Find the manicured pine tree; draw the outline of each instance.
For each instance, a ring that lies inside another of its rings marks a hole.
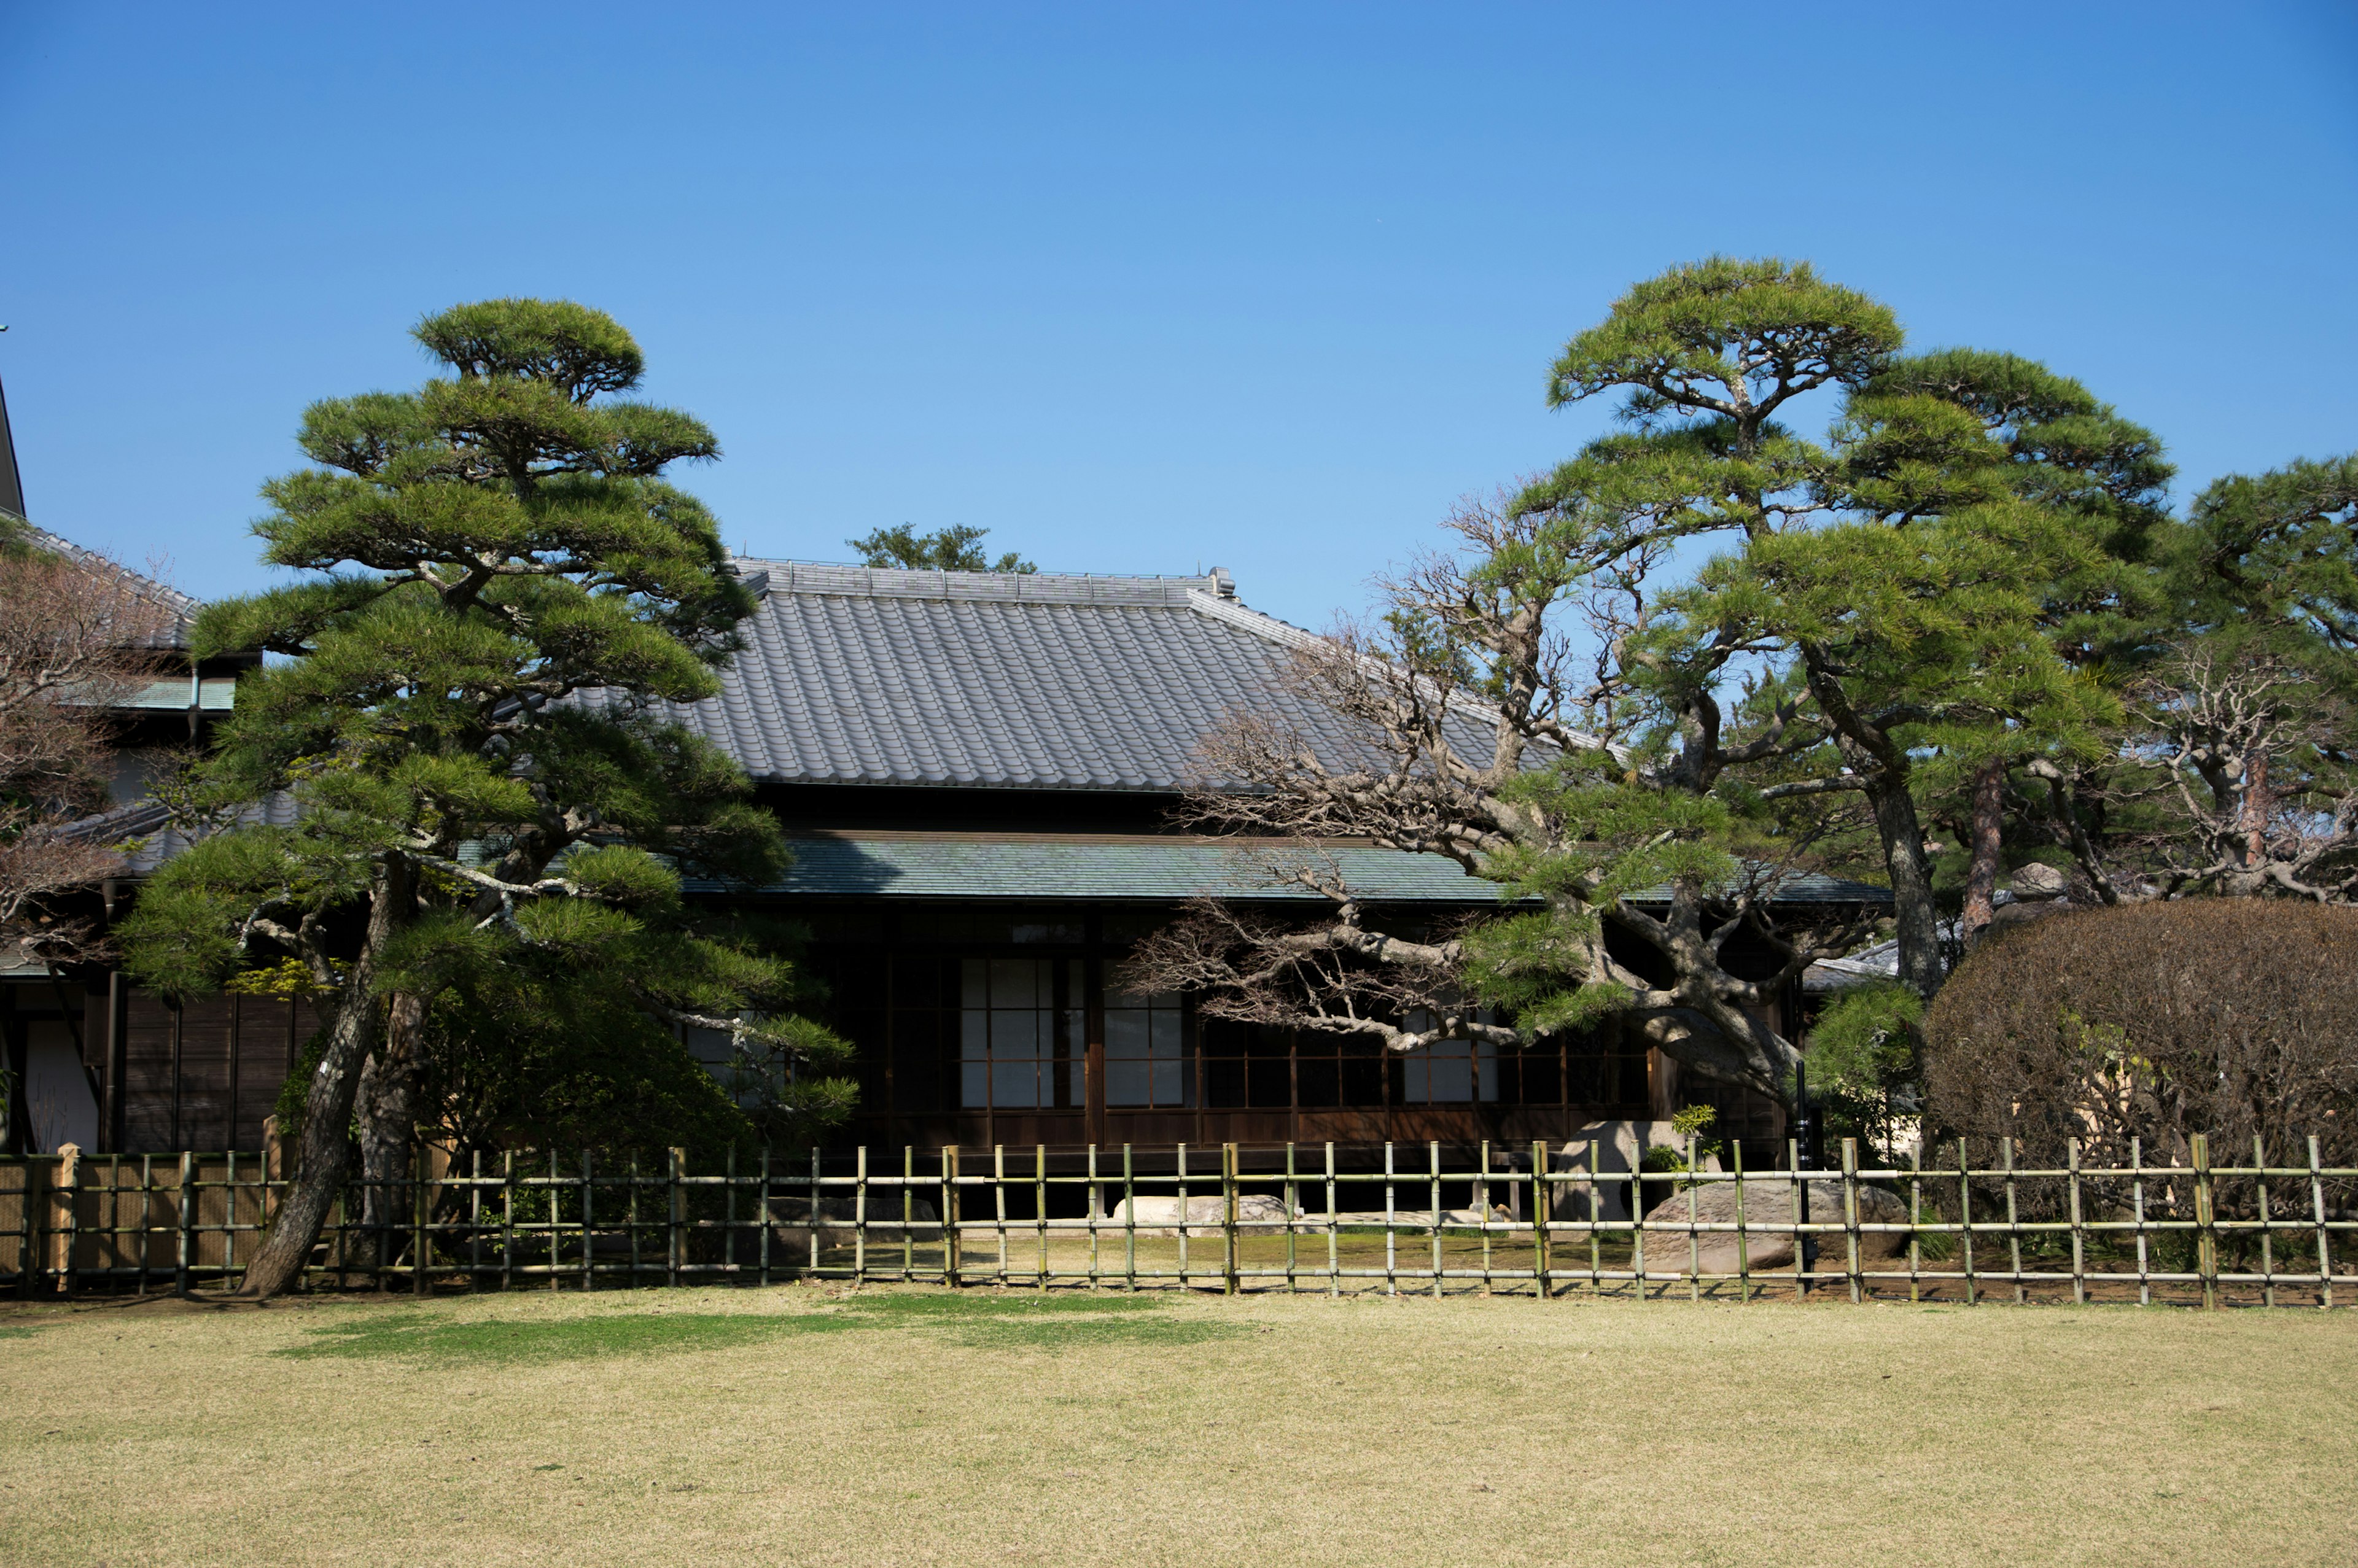
[[[798,993],[793,969],[740,935],[699,930],[679,900],[682,869],[756,883],[784,869],[783,840],[731,762],[661,712],[712,694],[752,599],[733,576],[711,515],[662,476],[671,463],[717,457],[713,434],[687,414],[623,398],[642,379],[640,349],[610,317],[570,302],[506,299],[463,306],[423,319],[415,337],[449,372],[413,392],[324,400],[307,410],[298,440],[315,464],[265,485],[265,559],[309,579],[208,608],[196,630],[199,651],[257,646],[288,657],[250,676],[202,784],[211,807],[281,798],[294,807],[204,838],[150,881],[124,928],[131,971],[141,982],[182,993],[285,973],[317,994],[326,1022],[303,1089],[299,1173],[246,1277],[249,1294],[272,1295],[299,1275],[346,1174],[358,1089],[371,1080],[361,1127],[378,1176],[411,1136],[437,1030],[497,1034],[485,1006],[529,1010],[553,1000],[584,1027],[633,1019],[729,1031],[750,1063],[790,1065],[782,1110],[821,1119],[849,1105],[849,1085],[825,1075],[849,1048],[788,1010]]]

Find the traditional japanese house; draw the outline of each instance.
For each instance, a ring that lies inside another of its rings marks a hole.
[[[792,835],[796,860],[784,881],[752,901],[807,923],[815,962],[832,988],[831,1022],[858,1044],[861,1106],[841,1141],[872,1147],[1117,1144],[1559,1141],[1591,1135],[1598,1123],[1664,1118],[1691,1098],[1722,1105],[1724,1128],[1758,1141],[1765,1162],[1783,1113],[1765,1098],[1676,1076],[1675,1065],[1615,1025],[1504,1050],[1459,1043],[1398,1055],[1357,1037],[1229,1023],[1201,1016],[1191,996],[1125,994],[1116,970],[1131,942],[1206,894],[1315,911],[1314,896],[1256,871],[1255,843],[1188,832],[1177,817],[1204,734],[1239,710],[1282,704],[1314,741],[1335,727],[1285,694],[1280,667],[1310,633],[1247,608],[1226,571],[1193,578],[949,573],[745,560],[741,574],[763,597],[721,695],[677,714],[736,757]],[[1340,841],[1318,847],[1387,918],[1441,925],[1498,904],[1498,891],[1444,859]],[[1879,902],[1884,891],[1822,877],[1796,877],[1779,892],[1786,907]],[[1797,1017],[1798,987],[1779,1011]]]

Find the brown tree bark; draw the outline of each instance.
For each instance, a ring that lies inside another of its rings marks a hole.
[[[2246,867],[2257,869],[2266,858],[2266,836],[2269,814],[2272,803],[2268,780],[2268,756],[2266,745],[2255,745],[2246,752],[2244,765],[2244,777],[2238,825],[2244,836],[2244,855]]]
[[[2005,765],[2002,760],[1993,758],[1977,768],[1973,783],[1970,859],[1961,922],[1963,939],[1968,946],[1977,941],[1994,921],[1996,885],[2001,853]]]
[[[417,996],[397,992],[387,1000],[384,1044],[362,1069],[354,1109],[362,1183],[362,1266],[378,1270],[391,1263],[399,1248],[387,1240],[397,1236],[407,1210],[404,1196],[423,1084],[423,1007]]]
[[[244,1276],[240,1295],[263,1299],[278,1293],[298,1280],[338,1195],[351,1155],[350,1122],[362,1068],[382,1030],[381,1011],[373,991],[379,959],[412,902],[407,863],[398,856],[389,856],[373,877],[370,917],[362,945],[346,973],[328,1044],[308,1092],[300,1139],[298,1173]]]
[[[1866,789],[1885,852],[1893,893],[1898,950],[1898,979],[1927,999],[1936,994],[1946,973],[1941,951],[1938,910],[1934,901],[1931,872],[1915,803],[1904,782],[1879,771]]]

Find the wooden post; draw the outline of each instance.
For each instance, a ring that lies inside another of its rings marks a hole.
[[[582,1244],[581,1280],[585,1293],[594,1290],[593,1175],[592,1156],[586,1148],[581,1153],[579,1173]]]
[[[1384,1144],[1384,1183],[1385,1291],[1387,1295],[1397,1295],[1396,1201],[1394,1143],[1388,1139]]]
[[[1044,1165],[1044,1145],[1035,1145],[1035,1219],[1038,1247],[1038,1266],[1037,1289],[1043,1292],[1048,1291],[1050,1271],[1047,1207],[1048,1186]]]
[[[1960,1217],[1959,1228],[1965,1304],[1976,1304],[1970,1181],[1965,1141],[1961,1137],[1957,1142],[1960,1199]]]
[[[1223,1143],[1222,1191],[1223,1266],[1223,1294],[1233,1296],[1238,1293],[1238,1146],[1233,1142]]]
[[[1290,1141],[1286,1145],[1285,1180],[1282,1199],[1285,1215],[1286,1252],[1285,1270],[1286,1287],[1289,1294],[1297,1291],[1297,1241],[1296,1220],[1299,1214],[1298,1189],[1297,1145]]]
[[[79,1232],[78,1196],[82,1150],[73,1142],[61,1143],[55,1187],[60,1206],[57,1235],[58,1292],[70,1298],[75,1292],[74,1254]]]
[[[1098,1145],[1092,1141],[1087,1147],[1087,1199],[1088,1283],[1092,1290],[1100,1288],[1102,1283],[1100,1233],[1103,1216],[1103,1189],[1099,1175]]]
[[[1342,1293],[1342,1223],[1335,1213],[1335,1143],[1327,1143],[1327,1294],[1334,1298]],[[2321,1216],[2326,1209],[2318,1209]]]
[[[193,1152],[182,1152],[180,1162],[178,1202],[178,1230],[176,1273],[176,1293],[184,1297],[189,1293],[196,1211],[195,1206],[196,1159]],[[28,1189],[31,1167],[28,1162]]]
[[[1858,1206],[1856,1139],[1845,1137],[1842,1141],[1844,1221],[1847,1253],[1846,1271],[1850,1298],[1854,1304],[1860,1303],[1864,1295],[1860,1221]]]
[[[855,1174],[854,1210],[854,1250],[853,1277],[855,1285],[864,1284],[867,1271],[866,1252],[868,1217],[868,1147],[863,1143],[857,1149]],[[763,1256],[763,1279],[767,1279],[766,1249]]]
[[[1444,1216],[1441,1174],[1441,1162],[1437,1139],[1429,1141],[1431,1243],[1433,1281],[1433,1294],[1436,1300],[1442,1298],[1444,1270]]]
[[[2001,1140],[2009,1259],[2013,1281],[2014,1297],[2017,1304],[2027,1301],[2027,1290],[2023,1281],[2014,1152],[2016,1141],[2011,1137]]]
[[[1800,1140],[1792,1139],[1789,1141],[1789,1199],[1788,1227],[1793,1238],[1793,1289],[1795,1302],[1805,1298],[1808,1289],[1808,1239],[1801,1228],[1803,1173],[1800,1162]]]
[[[2273,1264],[2272,1234],[2273,1226],[2266,1178],[2266,1164],[2261,1135],[2254,1133],[2255,1175],[2257,1209],[2260,1224],[2261,1264],[2264,1306],[2274,1307],[2277,1303]]]
[[[668,1235],[666,1282],[674,1286],[679,1284],[686,1249],[686,1189],[683,1184],[685,1151],[681,1146],[668,1150]]]
[[[724,1277],[731,1283],[738,1283],[736,1260],[738,1234],[739,1181],[737,1147],[733,1142],[728,1147],[724,1169],[723,1264]]]
[[[140,1158],[139,1252],[138,1294],[145,1295],[152,1271],[152,1247],[156,1227],[153,1211],[156,1189],[152,1166],[153,1153],[143,1153]]]
[[[1551,1294],[1549,1244],[1549,1223],[1552,1198],[1547,1184],[1548,1153],[1546,1141],[1535,1140],[1531,1144],[1532,1201],[1535,1283],[1539,1300],[1547,1300]],[[1593,1246],[1595,1232],[1596,1202],[1594,1159],[1595,1146],[1592,1142],[1592,1162],[1589,1175],[1590,1210],[1589,1221]]]
[[[808,1240],[808,1254],[809,1278],[823,1278],[820,1263],[821,1232],[820,1227],[823,1188],[820,1149],[815,1141],[810,1151],[810,1168],[808,1181],[809,1199],[807,1216],[810,1227]]]
[[[761,1166],[756,1195],[760,1281],[765,1288],[773,1282],[773,1206],[772,1146],[765,1141],[761,1152]]]
[[[2327,1212],[2322,1186],[2320,1144],[2316,1134],[2308,1137],[2308,1149],[2315,1232],[2315,1253],[2320,1291],[2320,1306],[2330,1310],[2333,1303]]]
[[[1135,1181],[1133,1146],[1126,1141],[1122,1147],[1122,1162],[1125,1255],[1125,1289],[1134,1294],[1137,1289]]]
[[[2131,1143],[2131,1167],[2133,1182],[2133,1217],[2140,1305],[2150,1305],[2149,1269],[2145,1209],[2145,1186],[2142,1174],[2141,1139],[2133,1138]]]
[[[515,1241],[514,1227],[514,1152],[508,1151],[503,1152],[502,1166],[501,1245],[501,1271],[503,1290],[513,1287],[515,1253]]]
[[[2197,1133],[2190,1138],[2194,1170],[2194,1198],[2197,1232],[2196,1263],[2205,1309],[2215,1309],[2218,1305],[2216,1238],[2213,1225],[2213,1197],[2208,1135]]]
[[[2073,1298],[2076,1304],[2085,1304],[2087,1299],[2084,1261],[2082,1170],[2082,1146],[2079,1139],[2071,1138],[2068,1142],[2069,1181],[2069,1206],[2072,1259]]]
[[[955,1145],[943,1147],[941,1156],[943,1197],[941,1211],[944,1249],[944,1278],[946,1284],[956,1289],[962,1281],[961,1270],[958,1203],[958,1149]]]
[[[1175,1147],[1178,1221],[1177,1242],[1178,1276],[1181,1289],[1185,1291],[1188,1280],[1190,1219],[1187,1184],[1187,1145],[1183,1141]]]
[[[1912,1303],[1920,1302],[1921,1158],[1922,1152],[1920,1131],[1916,1147],[1910,1150],[1910,1184],[1909,1252],[1909,1298]]]
[[[412,1297],[423,1297],[427,1288],[427,1219],[430,1202],[429,1169],[430,1149],[420,1140],[413,1145],[412,1169]]]
[[[471,1293],[481,1290],[481,1149],[478,1146],[471,1152],[469,1184],[469,1249],[468,1289]]]
[[[1745,1172],[1742,1151],[1742,1138],[1738,1136],[1730,1139],[1735,1187],[1734,1203],[1739,1290],[1739,1304],[1748,1304],[1750,1293],[1749,1283],[1748,1243],[1745,1207]]]
[[[995,1283],[1003,1290],[1008,1281],[1008,1253],[1005,1192],[1004,1145],[994,1144],[992,1150],[992,1185],[997,1256]]]
[[[1473,1206],[1481,1221],[1480,1242],[1480,1292],[1486,1298],[1492,1294],[1492,1251],[1490,1185],[1491,1162],[1489,1140],[1484,1139],[1479,1145],[1479,1176]]]
[[[1698,1188],[1695,1153],[1696,1139],[1693,1132],[1686,1135],[1685,1161],[1687,1167],[1686,1191],[1689,1226],[1690,1262],[1690,1301],[1700,1301],[1700,1268],[1698,1215]]]

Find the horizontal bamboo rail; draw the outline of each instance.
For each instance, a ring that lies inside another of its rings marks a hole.
[[[1611,1172],[1600,1145],[1480,1146],[1477,1160],[1447,1166],[1440,1144],[1369,1149],[1191,1147],[990,1150],[987,1162],[956,1149],[727,1162],[721,1170],[694,1173],[679,1149],[657,1164],[540,1153],[471,1160],[464,1173],[424,1151],[402,1182],[348,1187],[311,1260],[311,1287],[577,1289],[820,1279],[1054,1288],[1359,1291],[1592,1295],[1873,1298],[2104,1300],[2329,1307],[2358,1301],[2347,1239],[2358,1218],[2328,1200],[2358,1180],[2358,1169],[2322,1166],[2312,1138],[2302,1163],[2217,1164],[2199,1137],[2186,1163],[2087,1166],[2076,1143],[2061,1169],[2020,1167],[2005,1140],[1995,1165],[1866,1167],[1847,1140],[1835,1170],[1800,1172],[1798,1146],[1776,1171]],[[0,1287],[25,1300],[87,1291],[235,1288],[287,1185],[252,1153],[0,1160]],[[2024,1194],[2048,1193],[2053,1218],[2022,1218]],[[1732,1217],[1704,1217],[1705,1194],[1725,1186]],[[1733,1238],[1733,1268],[1702,1266],[1721,1238]],[[2223,1267],[2223,1248],[2249,1254],[2256,1244],[2258,1269]],[[1791,1261],[1762,1268],[1752,1261],[1779,1242]],[[1808,1218],[1809,1196],[1831,1190],[1839,1202]],[[1905,1221],[1866,1217],[1896,1204]]]

